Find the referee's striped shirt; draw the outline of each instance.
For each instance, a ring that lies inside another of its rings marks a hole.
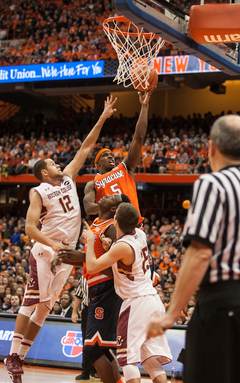
[[[202,284],[230,280],[240,280],[240,166],[233,166],[222,169],[221,171],[202,175],[194,184],[191,204],[188,213],[183,232],[184,236],[184,245],[188,244],[190,241],[195,240],[209,246],[213,251],[209,267]]]
[[[76,297],[81,299],[83,300],[82,303],[86,306],[88,306],[89,302],[88,286],[87,283],[86,279],[82,276],[81,277],[78,284],[76,291]]]

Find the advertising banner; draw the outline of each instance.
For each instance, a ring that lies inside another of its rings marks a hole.
[[[27,355],[27,359],[35,360],[33,363],[41,365],[43,361],[48,361],[50,366],[58,366],[62,364],[71,367],[78,367],[82,362],[82,353],[83,347],[81,327],[80,323],[75,324],[71,322],[53,321],[46,320],[37,337],[30,349]],[[174,366],[177,373],[183,371],[183,365],[176,360],[185,343],[185,329],[173,329],[167,330],[166,334],[173,357],[173,361],[162,367],[167,371],[171,371]],[[0,317],[0,360],[3,360],[9,352],[14,331],[15,325],[15,318]]]
[[[68,62],[64,63],[42,64],[11,66],[0,67],[0,83],[15,83],[28,82],[61,80],[88,79],[111,77],[115,77],[118,65],[118,60],[100,60],[98,61]],[[183,74],[198,73],[219,72],[219,70],[205,62],[194,56],[186,55],[177,56],[166,56],[154,58],[153,67],[159,75]]]

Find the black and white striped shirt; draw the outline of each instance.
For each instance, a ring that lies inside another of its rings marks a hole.
[[[81,299],[83,300],[82,303],[83,304],[88,307],[89,301],[88,286],[86,280],[82,275],[79,281],[79,282],[79,283],[76,290],[76,297]]]
[[[222,169],[221,171],[203,175],[194,183],[192,199],[183,232],[184,236],[184,245],[193,240],[203,243],[210,247],[213,251],[210,263],[209,268],[203,280],[202,284],[230,280],[240,280],[240,166],[232,166]]]

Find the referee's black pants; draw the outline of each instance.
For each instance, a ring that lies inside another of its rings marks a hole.
[[[195,308],[192,318],[188,326],[186,340],[186,350],[184,360],[184,383],[235,383],[240,381],[240,371],[239,367],[240,363],[240,281],[226,281],[215,283],[201,290]]]

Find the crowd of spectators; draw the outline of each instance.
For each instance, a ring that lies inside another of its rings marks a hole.
[[[45,119],[43,115],[28,123],[10,123],[10,128],[6,125],[3,130],[5,134],[0,137],[0,162],[1,172],[3,176],[31,173],[34,165],[40,158],[51,158],[63,168],[69,163],[81,145],[82,141],[94,123],[90,109],[85,112],[63,116],[58,116],[58,119]],[[203,116],[195,114],[191,117],[174,116],[170,119],[153,116],[149,120],[149,126],[136,172],[159,173],[169,173],[182,172],[190,174],[197,174],[209,172],[208,155],[208,140],[210,126],[219,115],[214,116],[209,112]],[[95,173],[94,160],[95,153],[102,148],[108,148],[113,151],[117,164],[125,158],[128,152],[137,117],[130,118],[122,116],[118,117],[113,117],[106,121],[100,137],[94,149],[89,155],[78,175]],[[121,134],[110,135],[113,125],[116,132],[121,132]]]
[[[0,66],[19,65],[47,63],[79,61],[107,59],[117,59],[116,53],[104,33],[103,34],[102,23],[106,18],[119,15],[113,7],[113,2],[109,0],[81,0],[76,2],[75,0],[53,0],[47,1],[43,0],[38,2],[31,0],[6,0],[0,4],[0,39],[2,40],[1,51]],[[182,54],[183,52],[177,49],[166,41],[164,46],[158,55],[169,55]],[[193,1],[182,1],[176,0],[176,7],[188,13]],[[151,6],[162,13],[164,8],[156,3],[151,3]],[[5,45],[4,40],[8,42]]]
[[[34,243],[25,233],[25,218],[6,215],[0,219],[0,312],[17,313],[23,299],[24,291],[30,270],[29,260],[32,247]],[[156,286],[157,291],[167,310],[172,295],[179,270],[186,250],[182,244],[182,231],[183,223],[176,216],[166,217],[168,216],[158,217],[156,214],[152,214],[144,220],[144,227],[147,237],[148,245],[153,259],[155,270],[158,275],[158,280]],[[74,267],[57,301],[51,310],[50,315],[57,315],[68,318],[71,318],[73,304],[75,297],[75,293],[79,279],[82,273],[82,268]],[[188,318],[188,309],[194,306],[196,298],[192,297],[187,306],[183,311],[177,323],[184,324]],[[83,246],[83,240],[80,236],[80,246]]]
[[[108,0],[101,1],[83,0],[77,2],[72,0],[41,1],[37,2],[30,0],[16,0],[12,1],[5,1],[0,7],[1,12],[0,21],[0,26],[2,33],[2,37],[8,40],[14,40],[15,44],[11,44],[2,51],[1,61],[0,66],[47,63],[92,60],[116,58],[116,53],[112,51],[112,48],[102,30],[102,21],[108,17],[113,16],[115,12],[112,8],[111,2]]]

